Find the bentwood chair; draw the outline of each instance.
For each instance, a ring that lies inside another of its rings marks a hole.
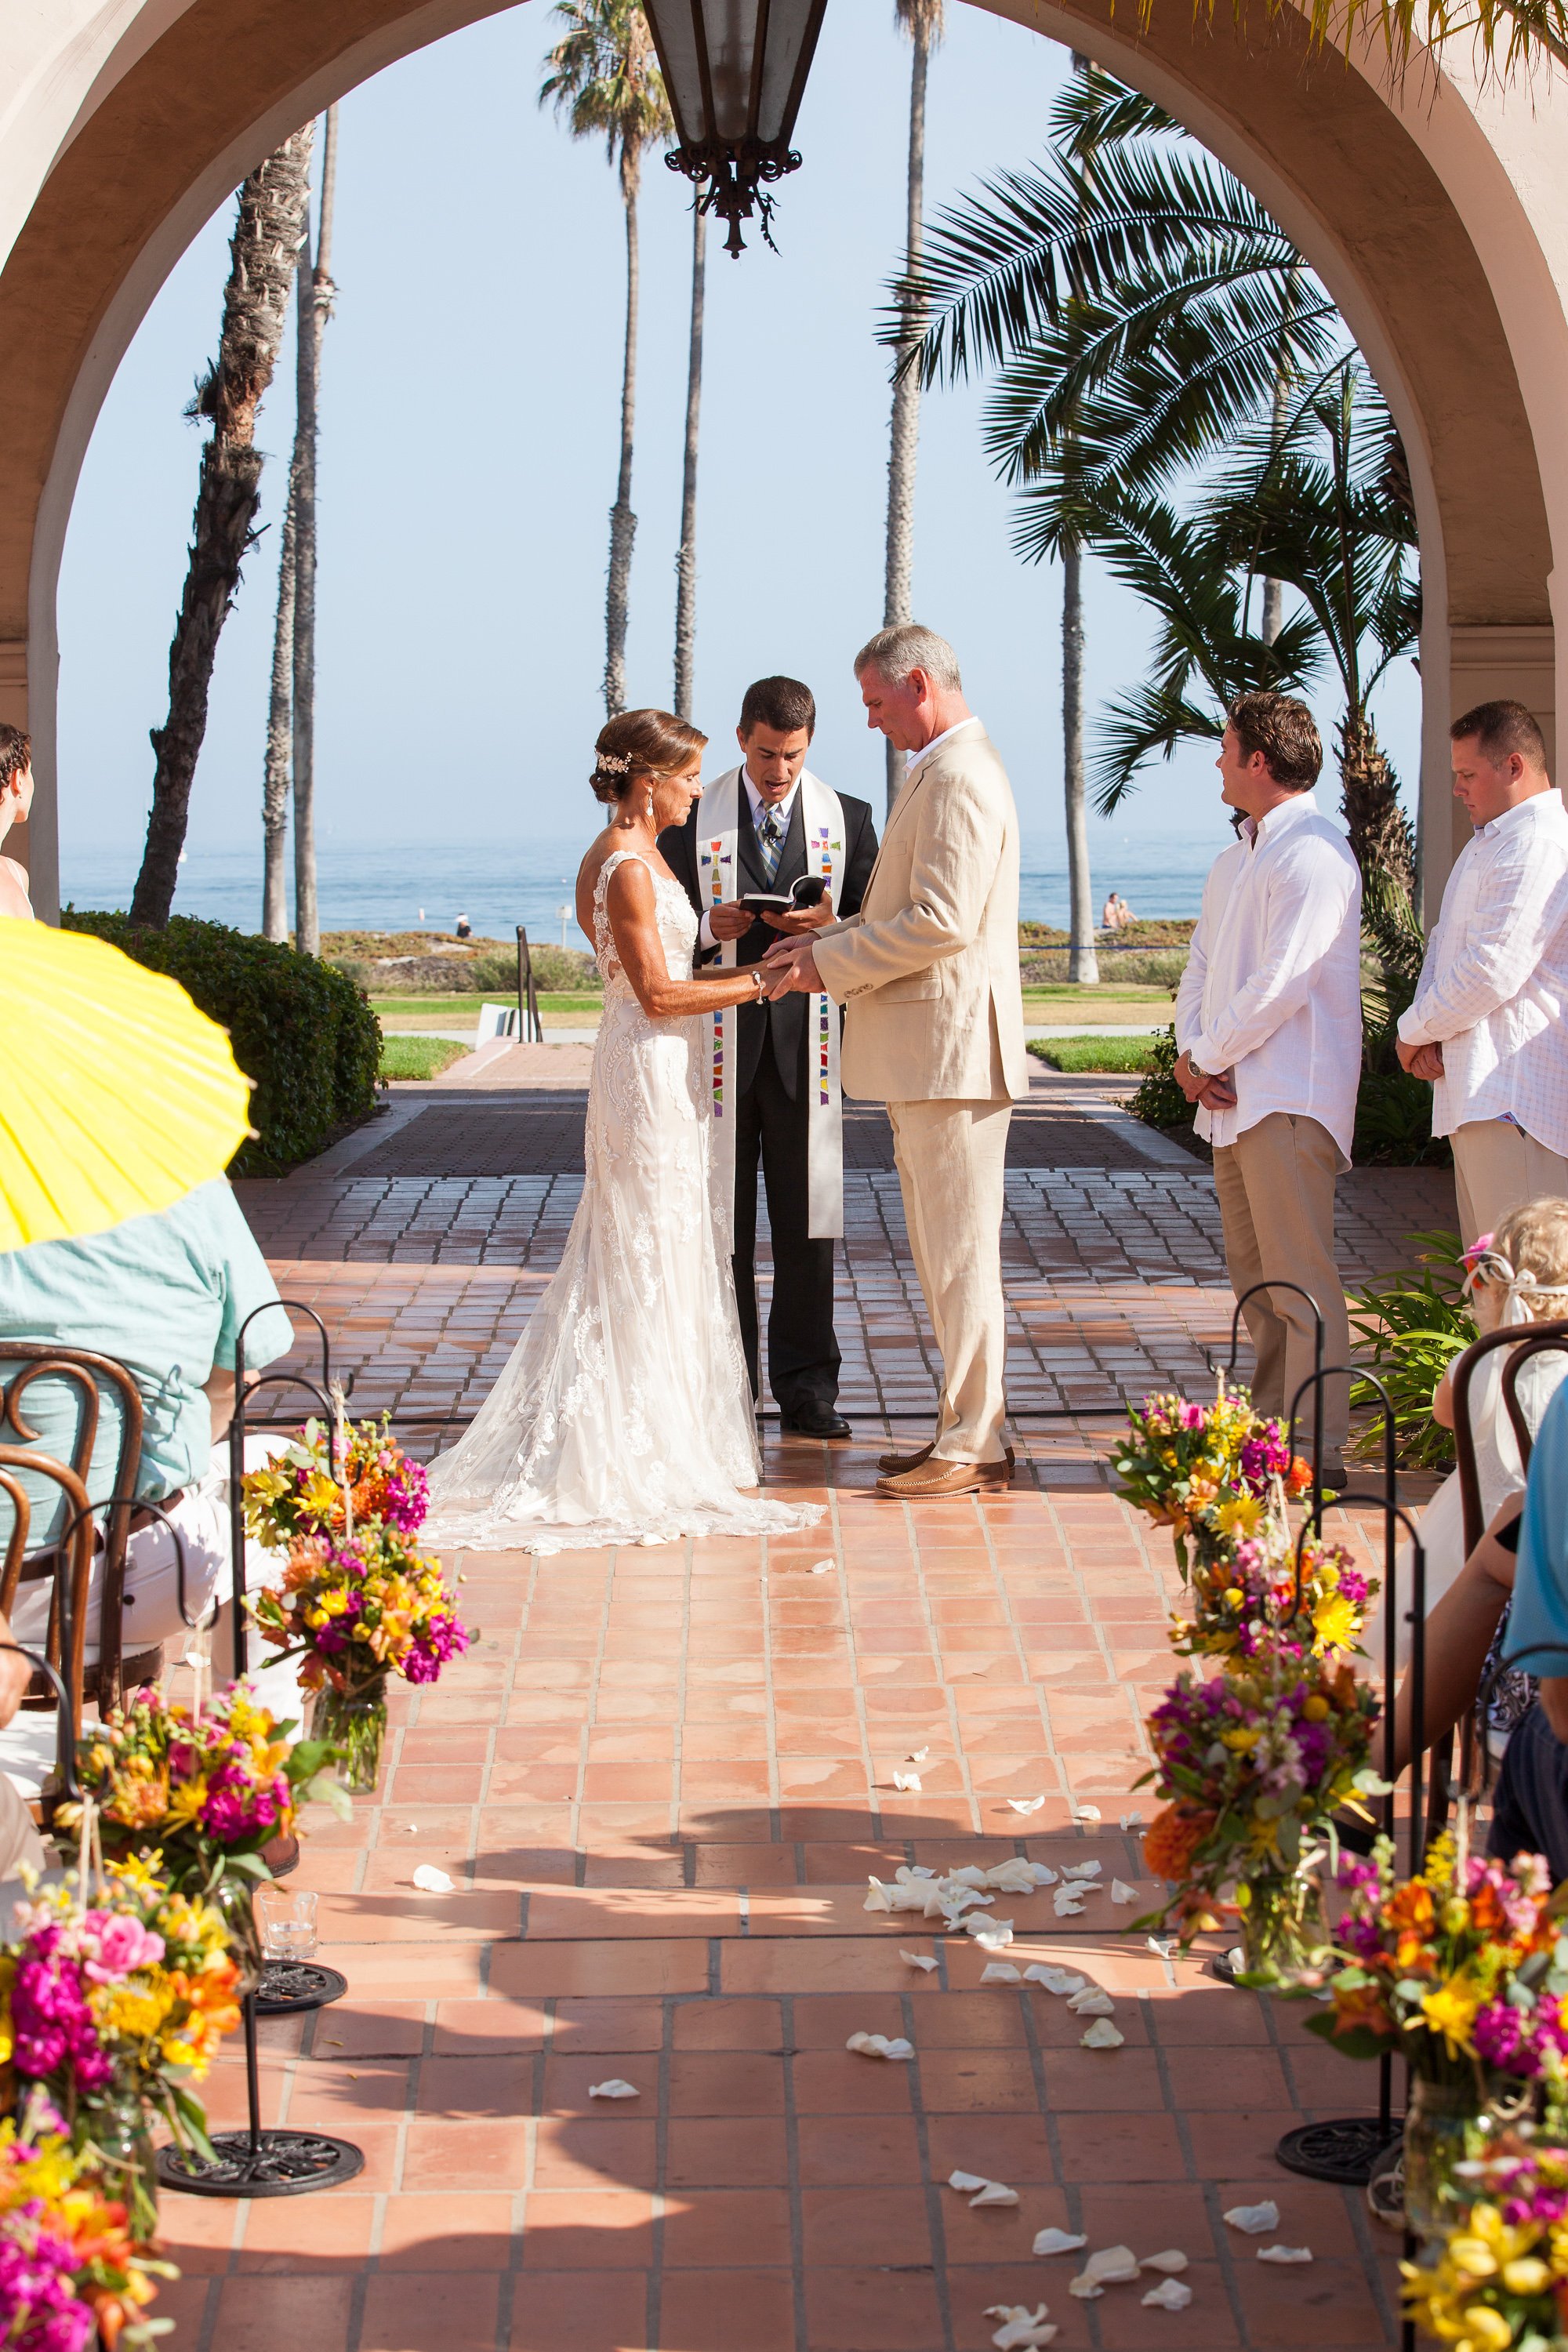
[[[77,1482],[78,1493],[51,1505],[47,1520],[37,1531],[26,1581],[56,1571],[55,1549],[67,1532],[73,1559],[79,1543],[86,1543],[89,1564],[101,1545],[97,1661],[85,1664],[86,1603],[71,1613],[79,1642],[72,1701],[79,1721],[84,1696],[107,1707],[118,1703],[127,1680],[136,1682],[155,1676],[162,1661],[161,1648],[123,1655],[124,1587],[127,1547],[132,1528],[143,1434],[143,1408],[139,1386],[124,1365],[102,1354],[52,1343],[5,1339],[0,1345],[0,1459],[14,1435],[20,1467],[35,1477],[35,1510],[40,1507],[35,1474],[55,1475],[47,1465],[64,1461]],[[30,1390],[58,1404],[62,1388],[73,1423],[68,1449],[33,1423]],[[108,1420],[116,1434],[114,1468],[108,1481],[93,1467],[101,1423]],[[37,1676],[27,1704],[48,1707],[53,1703],[44,1678]],[[57,1451],[47,1455],[42,1448],[52,1442]]]

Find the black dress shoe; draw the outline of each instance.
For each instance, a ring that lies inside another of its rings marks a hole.
[[[784,1434],[796,1434],[822,1440],[848,1438],[852,1433],[850,1423],[829,1404],[813,1401],[795,1408],[781,1411],[782,1430]]]

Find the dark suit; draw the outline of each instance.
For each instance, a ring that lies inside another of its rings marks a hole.
[[[753,1393],[760,1394],[759,1328],[754,1263],[758,1168],[766,1185],[775,1273],[768,1328],[768,1373],[774,1397],[786,1416],[813,1402],[831,1406],[836,1399],[841,1359],[833,1328],[833,1242],[808,1235],[807,996],[794,992],[776,1003],[740,1006],[736,1019],[734,1273],[739,1310]],[[796,790],[775,876],[768,882],[743,776],[740,781],[736,851],[741,890],[784,890],[807,870],[801,790]],[[858,913],[878,850],[869,803],[840,794],[845,821],[844,856],[834,891],[837,916]],[[696,805],[685,826],[660,835],[658,848],[700,916],[711,910],[700,892]],[[736,944],[741,965],[759,961],[782,937],[759,919]]]

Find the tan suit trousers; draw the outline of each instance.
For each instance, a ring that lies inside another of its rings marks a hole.
[[[1454,1156],[1458,1213],[1463,1241],[1467,1247],[1481,1234],[1494,1232],[1511,1210],[1540,1197],[1568,1198],[1568,1160],[1548,1150],[1510,1121],[1497,1118],[1463,1123],[1450,1137]]]
[[[942,1460],[992,1463],[1004,1457],[1005,1328],[1000,1260],[1000,1230],[1004,1208],[1005,1153],[1012,1108],[1010,1100],[928,1099],[887,1104],[914,1263],[944,1369],[934,1453]]]
[[[1215,1148],[1214,1158],[1228,1274],[1237,1299],[1255,1284],[1272,1277],[1300,1284],[1317,1303],[1324,1320],[1324,1365],[1344,1365],[1350,1359],[1348,1313],[1334,1254],[1333,1213],[1339,1151],[1321,1123],[1307,1117],[1274,1112],[1240,1134],[1232,1145]],[[1257,1356],[1252,1394],[1260,1412],[1283,1417],[1314,1369],[1314,1323],[1306,1301],[1294,1290],[1258,1292],[1242,1309]],[[1323,1450],[1329,1463],[1343,1445],[1348,1428],[1349,1381],[1339,1378],[1324,1383]],[[1315,1423],[1311,1391],[1300,1400],[1298,1444],[1305,1452]]]

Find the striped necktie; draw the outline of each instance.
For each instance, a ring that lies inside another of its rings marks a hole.
[[[758,840],[765,870],[765,877],[770,886],[773,881],[781,857],[783,843],[783,828],[777,810],[771,806],[764,811],[758,832]]]

